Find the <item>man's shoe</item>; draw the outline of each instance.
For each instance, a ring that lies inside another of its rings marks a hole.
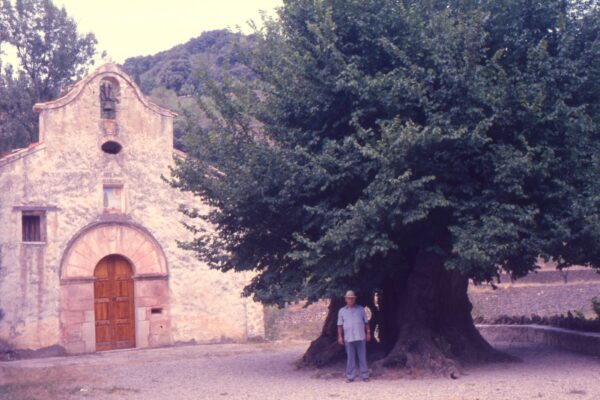
[[[365,378],[364,377],[363,382],[368,382],[371,380],[369,378]]]
[[[350,383],[354,382],[354,379],[347,378],[346,381],[346,383]]]

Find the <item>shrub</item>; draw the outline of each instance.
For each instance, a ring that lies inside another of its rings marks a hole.
[[[593,297],[592,300],[592,307],[598,317],[599,320],[600,318],[600,298],[596,297]]]

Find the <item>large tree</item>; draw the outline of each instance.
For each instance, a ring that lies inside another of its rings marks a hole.
[[[78,33],[76,23],[67,14],[65,9],[56,7],[50,0],[0,0],[0,45],[7,44],[15,53],[18,63],[14,65],[0,63],[0,152],[16,147],[23,146],[37,140],[38,130],[38,120],[32,109],[34,103],[51,100],[60,96],[62,90],[75,81],[81,79],[93,63],[92,58],[95,53],[96,40],[94,35],[90,33],[83,35]]]
[[[517,279],[536,269],[538,258],[557,260],[560,269],[575,265],[600,266],[599,128],[600,118],[600,12],[596,1],[544,0],[286,0],[277,17],[256,32],[257,45],[244,59],[257,78],[250,82],[228,81],[213,85],[210,98],[201,104],[216,123],[210,131],[197,129],[186,138],[189,157],[175,168],[174,185],[199,195],[213,207],[205,214],[191,208],[183,211],[200,221],[192,227],[197,239],[183,245],[220,270],[255,270],[258,274],[244,292],[265,303],[282,305],[295,300],[333,298],[322,336],[313,342],[304,357],[305,363],[323,365],[341,352],[335,343],[335,318],[341,294],[348,288],[358,289],[366,303],[378,294],[373,324],[378,326],[382,358],[377,365],[455,374],[461,361],[503,360],[509,358],[488,345],[474,326],[467,291],[468,281],[492,281],[502,268]]]

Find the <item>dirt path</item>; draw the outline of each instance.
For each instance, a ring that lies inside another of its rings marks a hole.
[[[600,399],[600,359],[535,348],[509,350],[521,356],[525,362],[513,364],[499,364],[467,369],[464,376],[457,380],[434,378],[393,380],[378,378],[368,383],[358,382],[348,384],[342,381],[340,372],[330,379],[318,378],[315,370],[295,370],[294,363],[306,347],[306,343],[267,343],[240,345],[204,345],[157,349],[109,352],[72,357],[16,361],[0,363],[0,399],[244,399],[412,399],[444,400],[533,399]]]

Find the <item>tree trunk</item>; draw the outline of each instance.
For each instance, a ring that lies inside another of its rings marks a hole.
[[[343,359],[345,352],[343,346],[340,346],[337,341],[337,316],[339,309],[345,305],[344,298],[331,298],[328,309],[328,313],[324,323],[321,335],[310,344],[301,361],[301,366],[315,366],[320,367],[334,362]]]
[[[431,253],[422,253],[416,257],[414,264],[406,275],[394,282],[387,281],[379,299],[379,306],[372,325],[378,324],[380,340],[379,351],[383,350],[381,358],[372,365],[375,370],[385,367],[402,369],[410,375],[432,374],[448,376],[456,378],[460,375],[460,366],[464,363],[517,360],[515,358],[496,350],[485,341],[476,328],[471,316],[472,307],[467,294],[468,278],[456,271],[449,271],[444,268],[442,257]],[[331,300],[328,314],[320,337],[313,341],[302,359],[302,365],[322,366],[344,358],[344,348],[337,344],[337,311],[345,304],[342,298]],[[374,310],[377,308],[372,304],[366,304]]]
[[[321,335],[315,340],[311,342],[300,363],[301,366],[314,366],[319,367],[344,359],[345,355],[345,348],[337,343],[337,318],[339,309],[345,306],[345,300],[340,297],[331,299]],[[381,320],[381,313],[375,304],[373,294],[363,294],[359,293],[357,297],[357,304],[367,307],[371,310],[371,318],[369,322],[371,331],[374,332]],[[373,339],[367,346],[368,353],[372,359],[373,356],[381,358],[386,353],[382,353],[381,346]]]
[[[385,283],[381,292],[378,297],[379,308],[380,310],[379,333],[379,338],[382,349],[386,355],[394,346],[398,337],[399,329],[397,318],[398,308],[398,297],[401,292],[400,284],[398,279],[396,280],[389,279]]]
[[[515,360],[514,358],[496,350],[485,341],[476,328],[471,317],[472,307],[467,294],[468,278],[456,271],[448,271],[443,266],[443,258],[431,253],[422,253],[417,256],[404,288],[397,296],[397,309],[396,320],[398,331],[395,343],[387,355],[374,364],[374,368],[387,367],[396,367],[404,369],[409,374],[418,375],[424,373],[449,376],[456,378],[460,375],[459,368],[462,363]]]

